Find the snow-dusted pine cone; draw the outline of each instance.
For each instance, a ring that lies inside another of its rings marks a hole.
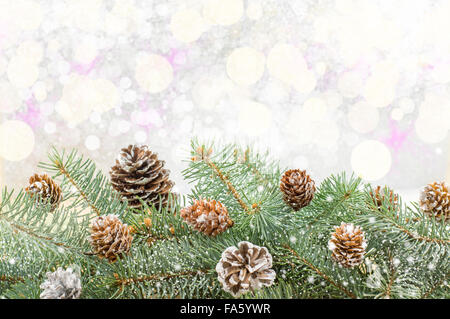
[[[131,145],[122,149],[115,165],[111,168],[110,175],[113,188],[119,192],[131,208],[139,208],[142,206],[139,198],[146,202],[150,207],[153,203],[158,210],[161,203],[165,207],[167,204],[169,195],[174,183],[169,180],[169,170],[163,168],[165,163],[164,161],[158,159],[157,153],[153,153],[146,145],[142,146]]]
[[[276,274],[272,268],[272,257],[266,247],[260,247],[249,242],[243,241],[238,244],[238,248],[234,246],[229,247],[223,252],[220,260],[216,266],[216,270],[218,274],[218,279],[224,290],[237,297],[246,292],[257,290],[264,286],[271,286],[275,280]]]
[[[296,211],[306,206],[310,203],[314,196],[316,190],[315,183],[306,172],[306,170],[292,169],[285,172],[281,179],[280,188],[283,194],[284,201]]]
[[[130,230],[127,224],[123,224],[116,215],[108,215],[104,216],[100,216],[93,220],[91,224],[91,233],[89,240],[93,248],[93,252],[102,258],[106,258],[110,261],[114,261],[119,257],[129,252],[133,238],[130,232]]]
[[[55,272],[46,272],[47,279],[39,286],[43,290],[39,297],[42,299],[78,299],[81,294],[82,289],[81,282],[79,275],[73,272],[71,268],[67,268],[67,270],[63,270],[60,266]]]
[[[421,193],[419,202],[420,208],[424,213],[431,217],[435,218],[440,222],[443,218],[447,223],[450,219],[450,190],[448,185],[444,182],[434,182],[426,186]]]
[[[332,233],[331,239],[328,243],[328,247],[332,252],[332,258],[344,267],[349,268],[359,265],[363,262],[365,251],[367,244],[364,233],[359,226],[355,226],[352,224],[341,223],[341,226],[334,226],[336,232]]]
[[[195,200],[192,206],[184,208],[180,210],[180,216],[191,226],[196,230],[201,232],[209,236],[215,236],[223,232],[233,225],[234,223],[230,218],[226,207],[221,202],[213,200],[208,201],[201,199],[199,200]]]
[[[42,203],[46,204],[50,203],[53,210],[57,208],[62,199],[62,190],[60,186],[50,177],[46,174],[38,175],[40,174],[35,174],[29,178],[29,186],[24,190],[33,197],[37,196]]]
[[[383,204],[386,199],[385,189],[378,185],[375,189],[370,191],[370,194],[372,198],[373,203],[379,208],[383,206]],[[388,209],[394,211],[398,210],[398,195],[393,192],[393,190],[389,189],[388,190],[389,197],[387,200],[389,204],[388,205]]]

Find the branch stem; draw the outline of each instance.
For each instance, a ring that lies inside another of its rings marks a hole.
[[[358,298],[353,293],[349,291],[344,287],[338,284],[316,267],[310,262],[305,258],[301,256],[293,249],[290,246],[286,245],[284,247],[288,249],[291,253],[293,255],[298,259],[301,261],[311,269],[313,270],[319,275],[326,280],[331,284],[343,292],[349,297],[353,299],[354,299]]]
[[[87,195],[86,195],[67,170],[62,162],[58,160],[55,160],[54,163],[57,168],[61,174],[63,174],[68,180],[77,190],[81,196],[84,200],[99,217],[101,214],[100,210],[91,202]]]
[[[223,183],[225,184],[239,204],[246,213],[249,213],[250,211],[249,207],[246,205],[239,194],[236,189],[229,180],[222,172],[218,166],[214,163],[208,159],[207,158],[203,160],[218,176]]]

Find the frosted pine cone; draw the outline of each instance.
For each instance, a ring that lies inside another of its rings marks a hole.
[[[44,290],[40,295],[40,299],[78,299],[81,294],[82,289],[80,277],[75,272],[74,274],[71,268],[67,268],[67,270],[63,270],[60,266],[55,272],[46,272],[47,279],[39,287]]]
[[[216,266],[216,270],[218,274],[218,279],[224,290],[230,293],[235,297],[237,297],[244,293],[262,288],[264,286],[271,286],[275,280],[276,274],[272,268],[272,257],[266,247],[260,247],[249,242],[243,241],[238,244],[238,248],[234,246],[227,248],[222,254],[220,261]]]
[[[419,204],[422,211],[429,216],[435,218],[439,221],[443,219],[447,223],[450,219],[450,195],[449,186],[444,182],[433,182],[435,183],[428,184],[421,193],[420,198]]]
[[[209,236],[215,236],[223,232],[233,226],[234,222],[230,218],[226,207],[218,201],[213,200],[209,201],[203,200],[195,200],[193,205],[180,210],[180,216],[191,226],[196,230],[201,232]]]
[[[46,204],[50,203],[53,210],[57,208],[62,199],[62,191],[59,185],[50,177],[46,174],[38,175],[40,174],[35,174],[29,178],[29,186],[25,190],[31,197],[37,196],[42,203]]]
[[[382,207],[386,197],[385,190],[381,186],[377,186],[375,189],[370,191],[370,194],[372,198],[373,203],[379,208]],[[391,189],[388,189],[389,196],[388,201],[389,202],[388,209],[394,211],[398,210],[398,195],[394,193]]]
[[[305,170],[293,169],[286,171],[281,179],[280,188],[283,194],[284,201],[296,211],[306,206],[310,203],[314,196],[316,190],[315,183],[306,172]]]
[[[129,206],[133,208],[139,208],[142,206],[139,198],[150,206],[153,204],[158,210],[160,205],[165,206],[167,205],[169,195],[174,183],[169,180],[169,170],[163,168],[165,163],[164,161],[158,159],[157,154],[150,151],[146,145],[142,146],[131,145],[122,149],[118,159],[116,161],[116,165],[111,168],[110,175],[113,188],[121,194],[123,198],[127,200]]]
[[[119,257],[129,252],[133,238],[127,225],[122,223],[116,215],[98,216],[91,224],[91,235],[89,240],[93,248],[94,253],[103,258],[106,258],[110,261],[114,261]]]
[[[335,231],[332,235],[332,237],[328,244],[328,248],[332,251],[332,258],[341,265],[347,268],[350,268],[362,264],[367,244],[364,235],[364,233],[359,226],[355,226],[352,224],[341,223],[341,226],[335,226]]]

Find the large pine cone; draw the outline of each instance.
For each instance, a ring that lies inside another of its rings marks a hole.
[[[147,146],[142,146],[130,145],[122,149],[118,159],[116,161],[116,165],[112,167],[110,172],[112,187],[116,190],[127,200],[129,207],[136,208],[141,208],[141,203],[138,198],[139,197],[150,206],[154,205],[158,210],[161,204],[166,207],[168,201],[169,195],[174,183],[169,180],[169,170],[163,168],[165,162],[158,159],[157,154],[150,151]]]
[[[213,200],[209,201],[199,199],[201,200],[195,200],[193,205],[180,210],[180,216],[191,226],[196,230],[201,232],[209,236],[215,236],[223,232],[233,225],[234,223],[230,218],[226,207],[218,201]]]
[[[82,290],[81,281],[79,275],[73,272],[71,268],[64,270],[60,267],[54,272],[46,272],[47,279],[39,286],[43,290],[39,297],[42,299],[78,299],[81,294]]]
[[[359,265],[363,262],[365,251],[367,244],[364,233],[359,226],[355,226],[352,224],[341,223],[341,226],[335,226],[335,231],[332,235],[331,239],[328,243],[328,247],[332,252],[332,258],[344,267],[349,268]]]
[[[275,279],[276,275],[275,271],[271,269],[272,265],[272,257],[266,247],[260,247],[249,242],[243,241],[238,244],[238,248],[234,246],[228,247],[222,254],[220,261],[216,266],[216,270],[218,274],[218,279],[225,291],[230,292],[233,296],[237,297],[246,292],[257,290],[264,286],[271,286]]]
[[[52,210],[57,208],[62,199],[62,190],[60,186],[50,177],[46,174],[39,175],[35,174],[29,178],[29,186],[25,190],[31,197],[37,196],[41,202],[46,205],[50,202]]]
[[[440,222],[443,218],[446,223],[450,220],[450,197],[449,186],[444,182],[434,182],[426,186],[421,193],[420,198],[419,204],[422,211],[429,216],[435,218]]]
[[[93,248],[93,252],[101,258],[106,258],[110,261],[114,261],[119,257],[129,252],[133,238],[127,225],[122,223],[116,215],[108,215],[104,216],[100,216],[93,220],[91,224],[91,235],[89,240]]]
[[[296,211],[306,206],[310,203],[314,196],[316,190],[315,183],[306,172],[306,170],[292,169],[285,172],[281,179],[280,188],[283,194],[284,201]]]
[[[373,203],[379,208],[381,208],[386,200],[386,196],[385,191],[381,186],[377,186],[375,189],[370,191],[370,194],[372,198]],[[393,211],[397,211],[398,207],[398,195],[394,194],[393,190],[389,189],[388,188],[389,197],[387,201],[388,201],[388,209]]]

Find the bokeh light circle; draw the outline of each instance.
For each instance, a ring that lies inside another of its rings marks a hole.
[[[30,155],[34,148],[35,142],[35,136],[33,131],[31,127],[26,123],[22,121],[14,120],[9,120],[0,124],[0,157],[5,159],[9,161],[20,161],[26,159]]]
[[[375,181],[384,177],[390,170],[392,162],[391,153],[384,143],[374,140],[367,140],[360,143],[353,148],[351,156],[351,164],[352,168],[357,175],[368,181]]]
[[[159,55],[155,54],[147,54],[145,53],[138,57],[135,70],[135,77],[138,84],[145,90],[151,93],[157,93],[162,91],[167,88],[173,79],[173,71],[172,67],[168,61],[163,57]]]
[[[257,82],[262,76],[264,72],[265,66],[265,56],[260,52],[252,48],[248,47],[244,47],[242,48],[238,48],[233,51],[228,58],[226,66],[229,77],[235,82],[240,85],[246,86],[251,85]]]

